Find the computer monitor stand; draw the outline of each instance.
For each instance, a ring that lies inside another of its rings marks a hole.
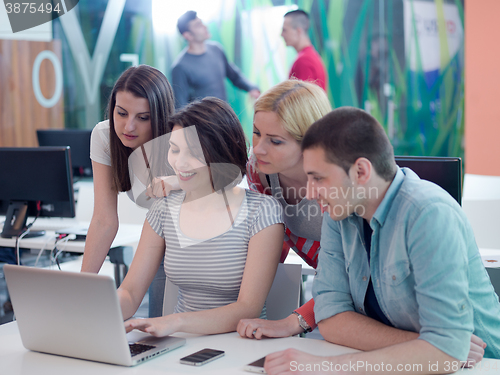
[[[7,213],[5,220],[1,237],[6,238],[10,238],[19,236],[26,230],[26,226],[28,209],[28,203],[24,201],[11,201],[8,208]],[[24,238],[37,237],[45,235],[45,231],[31,231],[25,235]]]

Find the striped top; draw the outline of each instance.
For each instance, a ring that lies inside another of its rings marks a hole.
[[[281,206],[274,198],[247,190],[238,213],[234,219],[234,225],[224,233],[209,239],[194,239],[187,236],[181,231],[179,224],[180,207],[185,197],[185,191],[177,191],[172,193],[167,197],[156,200],[147,215],[147,219],[153,230],[165,239],[166,246],[164,263],[165,273],[169,280],[179,287],[178,302],[174,313],[205,310],[224,306],[237,301],[247,256],[249,239],[263,229],[277,223],[283,223]],[[260,317],[265,317],[265,309]]]

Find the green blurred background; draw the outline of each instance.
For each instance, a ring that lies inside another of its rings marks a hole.
[[[286,47],[280,36],[284,13],[299,8],[309,12],[311,20],[310,36],[313,44],[323,58],[329,78],[327,92],[333,107],[352,106],[366,109],[383,124],[398,155],[463,156],[464,108],[464,47],[463,38],[464,16],[463,0],[202,0],[183,0],[127,0],[124,9],[99,88],[99,103],[94,114],[89,116],[87,100],[78,71],[59,20],[54,21],[54,37],[62,40],[63,54],[65,120],[67,128],[90,128],[105,117],[107,101],[114,82],[131,63],[120,61],[121,54],[136,54],[140,64],[152,65],[163,71],[170,80],[170,65],[186,44],[176,30],[176,19],[188,9],[196,10],[209,28],[213,39],[222,44],[229,59],[241,69],[244,75],[259,86],[262,92],[288,77],[288,71],[296,55],[295,50]],[[84,38],[92,57],[108,1],[104,0],[80,0],[76,10]],[[246,93],[235,88],[227,81],[228,100],[240,119],[250,140],[254,104]]]

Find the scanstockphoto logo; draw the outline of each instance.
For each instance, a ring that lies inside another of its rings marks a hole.
[[[73,9],[78,4],[79,0],[37,0],[28,2],[4,0],[5,7],[9,20],[12,32],[15,33],[30,29],[51,21],[63,15]]]

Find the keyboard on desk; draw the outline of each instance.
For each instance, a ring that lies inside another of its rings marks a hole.
[[[31,228],[31,230],[35,231],[39,231],[43,230],[48,231],[57,231],[61,229],[73,227],[78,226],[80,223],[75,219],[43,218],[38,218],[35,222]],[[28,223],[31,222],[28,218]]]

